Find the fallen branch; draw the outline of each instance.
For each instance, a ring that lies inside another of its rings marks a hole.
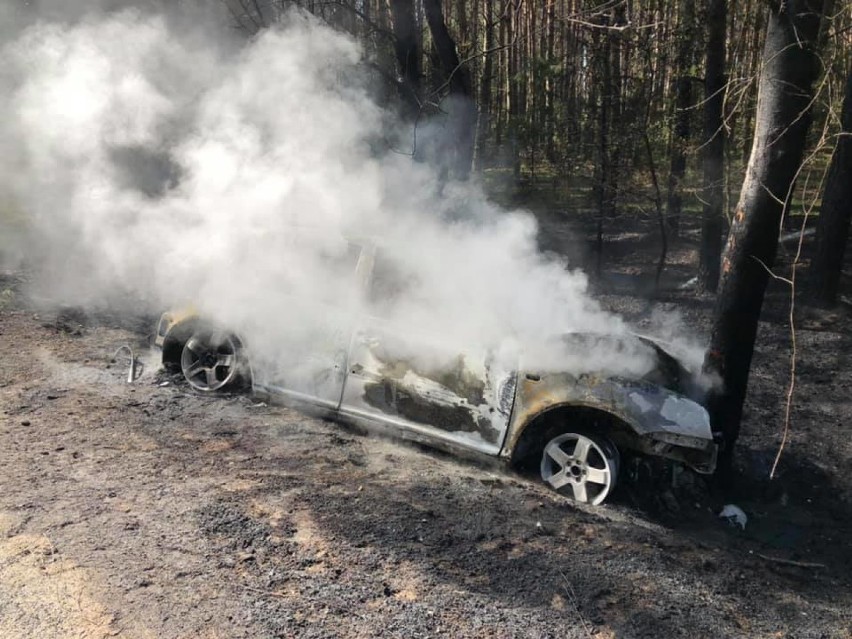
[[[251,586],[242,585],[241,588],[248,591],[264,595],[266,596],[284,599],[289,599],[290,597],[288,595],[281,593],[250,587]]]
[[[574,590],[570,582],[567,577],[560,568],[558,571],[564,582],[565,592],[569,602],[572,606],[578,619],[579,619],[587,636],[591,638],[593,635],[591,630],[587,623],[581,610]]]
[[[796,567],[816,569],[825,569],[827,565],[820,563],[799,561],[775,557],[757,553],[757,556],[767,561],[785,565],[796,566]]]
[[[135,379],[137,359],[132,349],[129,345],[121,345],[116,351],[111,360],[111,361],[116,363],[119,353],[125,350],[129,353],[129,368],[127,380],[127,383],[133,383]]]

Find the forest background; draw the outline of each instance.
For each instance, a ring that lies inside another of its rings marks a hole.
[[[388,104],[396,107],[411,127],[410,146],[398,151],[442,164],[446,177],[464,180],[478,173],[493,195],[521,204],[560,224],[592,227],[591,270],[599,276],[607,260],[607,237],[638,226],[657,233],[659,254],[653,279],[658,292],[671,246],[688,233],[694,241],[694,284],[697,291],[716,295],[713,327],[704,368],[723,382],[707,401],[713,422],[723,435],[721,470],[727,470],[739,431],[763,299],[770,280],[790,286],[791,371],[781,449],[786,441],[795,380],[795,302],[797,295],[818,306],[837,304],[852,208],[852,5],[838,0],[773,1],[679,0],[309,0],[299,1],[223,0],[238,28],[250,35],[278,21],[294,3],[361,40],[367,54],[365,63]],[[792,255],[775,271],[779,242],[793,241]],[[808,276],[797,286],[798,268],[806,264]]]

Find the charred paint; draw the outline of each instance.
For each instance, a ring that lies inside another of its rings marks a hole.
[[[451,432],[479,433],[484,440],[490,443],[496,443],[499,433],[486,418],[475,414],[475,408],[462,403],[450,404],[439,403],[422,397],[394,379],[385,379],[379,382],[369,383],[364,386],[364,396],[367,403],[389,415],[397,415],[411,421]]]
[[[599,408],[613,414],[617,412],[615,406],[610,402],[604,402],[595,390],[605,380],[593,375],[583,375],[578,377],[568,374],[543,375],[532,378],[525,376],[520,386],[516,399],[504,454],[510,455],[524,430],[535,418],[548,410],[561,405],[584,406]]]
[[[486,404],[485,396],[487,380],[483,380],[468,369],[463,356],[457,356],[447,367],[434,370],[425,370],[404,359],[381,361],[379,368],[380,380],[364,384],[364,400],[370,405],[389,415],[396,415],[412,422],[430,426],[449,432],[477,433],[488,443],[497,443],[500,433],[480,408]],[[377,359],[379,349],[373,347],[370,352]]]
[[[517,372],[512,372],[501,384],[498,391],[498,411],[507,418],[510,416],[514,403],[515,393],[517,386]]]
[[[435,370],[424,370],[409,361],[399,359],[392,362],[382,360],[380,371],[383,377],[396,380],[402,380],[407,374],[411,373],[420,378],[431,380],[448,389],[471,405],[479,405],[484,403],[485,381],[474,375],[466,366],[462,356],[457,356],[447,368]],[[375,350],[372,355],[377,356]]]

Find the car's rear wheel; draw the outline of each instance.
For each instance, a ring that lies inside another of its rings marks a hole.
[[[546,484],[559,493],[580,502],[596,505],[602,503],[612,492],[616,483],[620,462],[618,450],[610,440],[602,435],[567,432],[559,435],[549,440],[543,448],[540,468],[541,478]]]
[[[195,389],[202,392],[210,392],[224,390],[237,384],[245,365],[244,356],[238,339],[233,335],[225,332],[202,329],[193,333],[182,349],[180,363],[182,373],[189,384]]]

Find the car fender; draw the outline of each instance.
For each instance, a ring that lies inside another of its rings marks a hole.
[[[706,449],[713,444],[708,412],[700,404],[665,388],[637,380],[589,375],[576,376],[566,373],[539,374],[526,373],[520,375],[513,411],[502,456],[509,457],[526,428],[537,418],[546,412],[561,407],[579,407],[596,409],[614,416],[629,426],[638,437],[687,448]]]
[[[200,321],[200,317],[196,308],[192,305],[169,311],[162,314],[158,322],[154,341],[154,345],[162,349],[165,341],[190,323],[195,323]]]

